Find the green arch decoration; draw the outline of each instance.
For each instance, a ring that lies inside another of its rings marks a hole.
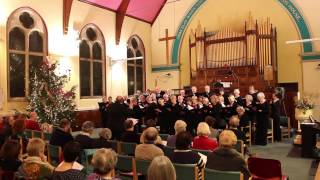
[[[172,64],[176,64],[178,63],[179,53],[181,42],[186,29],[193,16],[195,13],[207,0],[197,0],[188,12],[180,24],[177,30],[176,37],[176,38],[173,45],[172,52]],[[310,37],[310,33],[307,25],[302,15],[295,5],[294,4],[294,3],[289,0],[277,0],[283,7],[287,9],[288,12],[293,19],[298,29],[299,29],[300,37],[304,39],[309,39]],[[312,44],[311,42],[307,42],[303,43],[303,49],[304,53],[312,52],[313,51]]]

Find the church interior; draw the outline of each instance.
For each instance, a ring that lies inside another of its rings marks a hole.
[[[282,179],[303,180],[320,179],[320,1],[315,0],[110,0],[0,0],[0,147],[0,179],[26,179],[33,176],[37,179],[142,179],[154,180],[205,179]],[[16,143],[18,148],[15,162],[20,162],[16,169],[7,169],[6,164],[14,163],[6,157]],[[29,160],[35,155],[32,145],[40,149],[43,142],[43,152],[39,150],[42,163],[30,166]],[[81,146],[77,158],[67,163],[65,154],[74,157],[77,145]],[[41,170],[45,162],[51,173],[45,175]],[[200,159],[192,164],[188,160],[191,156]],[[64,173],[72,169],[80,172]],[[231,155],[220,156],[222,151]],[[131,141],[133,137],[138,137],[138,141]],[[57,131],[65,135],[60,137]],[[74,163],[68,168],[70,162]]]

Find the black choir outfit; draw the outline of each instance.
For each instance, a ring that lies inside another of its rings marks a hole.
[[[266,101],[263,103],[257,102],[256,105],[256,144],[259,145],[266,145],[267,143],[267,135],[269,120],[269,105],[267,101]]]
[[[271,106],[271,118],[273,119],[274,131],[274,140],[277,141],[281,141],[281,135],[280,122],[280,118],[281,112],[280,114],[281,108],[281,104],[280,100],[275,100],[277,101],[272,101]]]

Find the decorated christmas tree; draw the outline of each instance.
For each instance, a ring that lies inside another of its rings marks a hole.
[[[56,63],[51,63],[46,59],[38,66],[31,69],[30,78],[30,95],[28,99],[29,103],[27,107],[28,112],[34,111],[38,113],[40,123],[58,124],[61,119],[65,118],[71,121],[73,121],[75,117],[75,91],[76,87],[74,85],[69,91],[64,91],[63,89],[66,83],[71,79],[66,75],[57,75],[55,71],[56,71],[57,65]]]

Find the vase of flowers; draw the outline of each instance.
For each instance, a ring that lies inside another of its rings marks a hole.
[[[314,103],[312,101],[310,97],[305,96],[296,102],[295,117],[298,121],[302,122],[308,119],[312,115],[314,107]]]

